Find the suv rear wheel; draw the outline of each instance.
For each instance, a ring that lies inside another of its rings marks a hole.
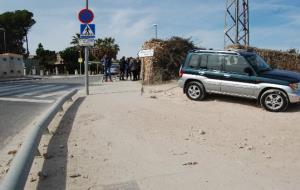
[[[189,82],[186,87],[186,94],[188,98],[195,101],[198,100],[203,100],[205,98],[206,94],[204,87],[201,83],[194,81],[190,82]]]
[[[272,90],[268,90],[262,94],[260,101],[262,106],[267,110],[273,112],[277,112],[286,111],[287,107],[288,107],[289,103],[288,99],[283,91],[275,89],[270,89]]]

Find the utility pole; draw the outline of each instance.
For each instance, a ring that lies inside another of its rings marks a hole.
[[[153,25],[155,29],[155,39],[157,39],[158,35],[158,25],[157,24],[153,24]]]
[[[239,44],[247,46],[249,46],[249,38],[250,34],[249,25],[249,0],[226,0],[225,24],[224,37],[224,49],[225,47],[231,44]]]

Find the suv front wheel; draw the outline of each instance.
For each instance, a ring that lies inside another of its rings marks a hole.
[[[262,94],[260,101],[262,106],[267,110],[273,112],[277,112],[286,111],[287,108],[289,104],[288,98],[287,97],[283,91],[275,89],[270,89],[272,90],[268,90]]]
[[[206,94],[204,87],[201,83],[194,81],[190,82],[189,82],[186,87],[186,94],[188,98],[195,101],[198,100],[203,100],[205,98]]]

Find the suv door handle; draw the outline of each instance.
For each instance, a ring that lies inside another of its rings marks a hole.
[[[232,76],[229,74],[224,74],[224,77],[228,78]]]

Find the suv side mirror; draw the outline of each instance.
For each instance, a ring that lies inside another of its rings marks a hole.
[[[252,69],[249,67],[248,67],[244,69],[244,72],[248,74],[249,76],[253,76],[253,74],[254,74]]]

